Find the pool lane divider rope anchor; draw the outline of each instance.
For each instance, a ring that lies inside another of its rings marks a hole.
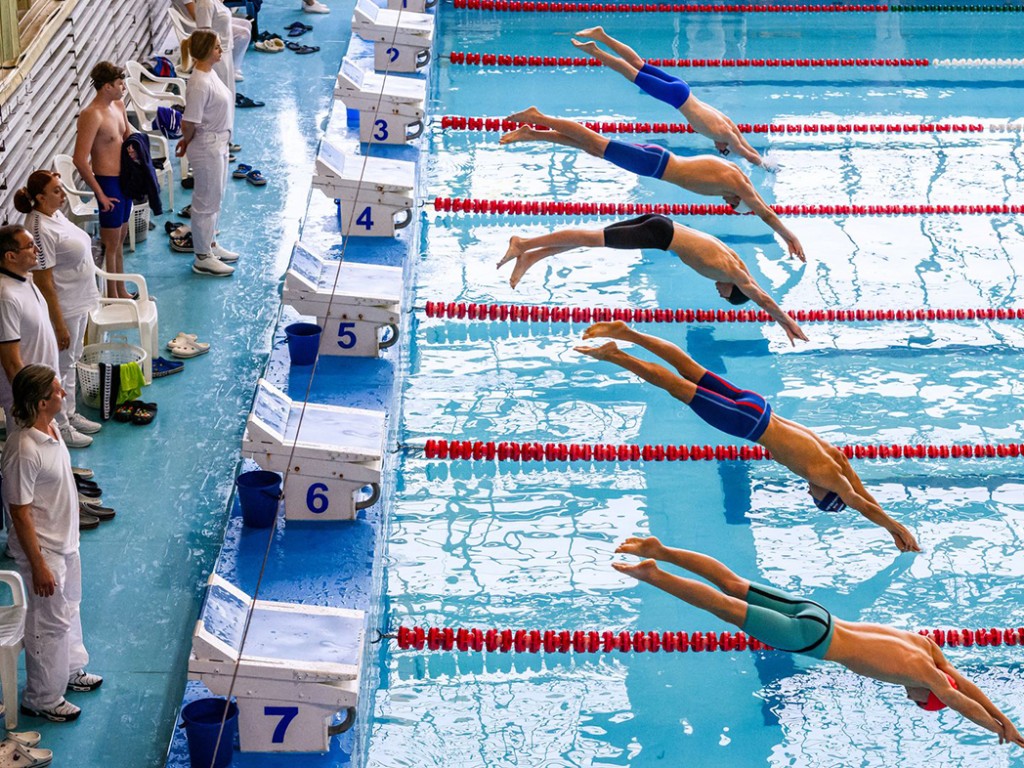
[[[742,632],[703,632],[611,631],[527,630],[402,626],[394,633],[379,633],[379,639],[393,639],[402,650],[415,650],[505,653],[570,653],[653,652],[770,651],[775,649]],[[941,647],[992,647],[1024,645],[1024,627],[1012,628],[950,629],[921,629],[918,634],[931,638]]]

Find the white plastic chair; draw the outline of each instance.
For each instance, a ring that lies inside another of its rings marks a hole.
[[[189,37],[196,28],[196,23],[173,7],[169,6],[167,10],[168,16],[173,30],[178,40],[179,44],[184,40]]]
[[[137,80],[153,91],[172,93],[171,88],[177,88],[178,95],[184,95],[186,87],[186,80],[180,77],[161,77],[155,75],[139,62],[130,59],[125,66],[129,79]]]
[[[12,604],[0,607],[0,684],[2,688],[5,711],[5,724],[8,731],[18,726],[18,661],[22,650],[27,609],[25,585],[18,571],[1,570],[0,581],[9,585],[12,595]]]
[[[143,364],[143,372],[146,385],[152,383],[152,361],[159,353],[158,311],[155,299],[150,298],[145,278],[141,275],[132,273],[112,273],[96,268],[96,275],[104,281],[129,281],[136,284],[139,295],[138,299],[100,298],[98,307],[90,312],[86,330],[85,344],[99,343],[104,342],[107,332],[129,329],[137,329],[140,339],[140,345],[147,353],[147,357]]]
[[[150,137],[151,153],[154,158],[164,158],[163,168],[157,171],[163,176],[164,184],[168,191],[170,209],[174,209],[174,191],[173,156],[170,152],[168,139],[152,126],[159,107],[184,106],[185,102],[183,95],[174,94],[167,91],[153,91],[140,80],[130,76],[124,80],[128,94],[128,109],[135,114],[136,126]],[[187,171],[183,160],[182,173]]]

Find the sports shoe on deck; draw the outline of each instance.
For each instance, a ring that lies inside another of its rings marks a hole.
[[[90,420],[78,413],[76,413],[69,417],[69,422],[70,426],[81,434],[90,435],[99,432],[102,428],[101,424]]]
[[[60,428],[60,433],[67,447],[72,448],[84,448],[90,446],[94,439],[88,435],[81,433],[69,424],[68,426]]]
[[[102,685],[103,679],[101,676],[83,670],[79,670],[70,676],[68,682],[67,689],[72,691],[81,692],[87,692],[95,690]]]
[[[81,713],[81,709],[75,705],[62,698],[52,709],[33,709],[23,704],[21,705],[20,710],[21,714],[36,717],[41,717],[53,722],[70,722],[76,720]]]

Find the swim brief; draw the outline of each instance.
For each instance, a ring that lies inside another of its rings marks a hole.
[[[642,176],[661,178],[668,164],[670,153],[665,149],[659,146],[647,144],[630,144],[611,140],[605,149],[604,158],[619,167]]]
[[[657,99],[662,101],[677,109],[681,107],[689,98],[691,90],[686,82],[668,74],[657,68],[645,63],[636,76],[634,82],[641,90]]]
[[[812,497],[815,505],[823,511],[830,512],[836,512],[841,511],[848,506],[835,491],[828,491],[824,497],[820,499]]]
[[[697,390],[689,406],[702,420],[724,432],[738,438],[756,441],[766,430],[771,418],[771,407],[761,395],[748,390],[740,390],[725,380],[708,370],[697,384]]]
[[[834,629],[832,617],[829,611],[814,601],[798,598],[773,587],[751,583],[746,600],[748,604],[747,615],[742,628],[747,634],[779,650],[806,655],[823,660],[828,650]]]
[[[105,212],[97,206],[99,213],[99,228],[118,229],[128,222],[131,216],[132,202],[122,191],[118,176],[104,176],[96,175],[95,177],[104,194],[109,198],[117,198],[117,202],[113,202],[113,208]]]
[[[667,217],[660,214],[647,214],[630,220],[613,223],[604,229],[604,243],[606,247],[617,249],[646,249],[668,250],[674,236],[674,223]]]

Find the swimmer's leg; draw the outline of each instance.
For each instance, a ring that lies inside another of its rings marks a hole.
[[[639,66],[634,66],[625,60],[607,52],[598,47],[595,42],[589,42],[581,43],[575,39],[571,41],[573,45],[599,61],[605,66],[623,76],[631,82],[635,80],[643,64],[641,59]]]
[[[661,388],[680,401],[689,405],[696,395],[697,387],[693,382],[673,373],[660,364],[639,359],[619,349],[614,342],[609,342],[599,347],[575,347],[575,350],[592,358],[613,363],[638,376],[645,381]],[[590,330],[597,326],[591,326]]]
[[[748,606],[744,600],[723,593],[712,587],[694,580],[673,575],[661,570],[653,559],[649,559],[635,564],[617,562],[612,564],[616,570],[650,584],[675,597],[693,606],[709,612],[720,619],[741,628],[746,620]]]
[[[650,558],[671,564],[689,571],[712,583],[727,595],[745,600],[750,586],[750,581],[738,575],[722,563],[714,558],[699,552],[665,546],[656,537],[629,537],[617,548],[615,552],[635,555],[644,558]]]
[[[509,248],[497,266],[500,267],[513,260],[517,261],[510,279],[510,287],[515,288],[528,269],[538,262],[548,257],[581,247],[601,247],[604,243],[603,230],[567,229],[532,238],[510,237]]]
[[[622,321],[595,323],[584,331],[583,339],[602,337],[611,338],[634,343],[653,353],[672,366],[688,381],[695,385],[707,374],[707,369],[697,363],[678,346],[659,338],[633,330]]]
[[[610,140],[572,120],[551,117],[543,114],[535,106],[509,115],[508,120],[542,126],[550,131],[540,131],[524,126],[502,136],[500,142],[504,144],[519,141],[531,141],[544,140],[554,143],[577,148],[597,157],[602,157]]]
[[[632,48],[607,34],[601,26],[577,31],[576,36],[581,38],[590,39],[607,46],[628,65],[637,70],[641,69],[645,63],[644,59]]]

